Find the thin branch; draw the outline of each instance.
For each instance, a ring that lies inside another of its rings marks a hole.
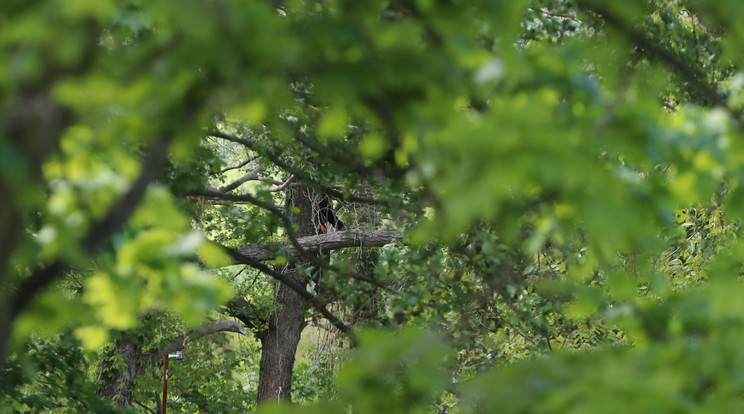
[[[540,12],[544,15],[550,17],[560,18],[567,19],[575,21],[580,22],[575,14],[564,14],[552,12],[547,10],[543,8],[539,8]]]
[[[328,147],[319,142],[313,137],[299,130],[295,130],[295,138],[306,147],[311,150],[328,157],[336,163],[350,165],[355,171],[361,175],[374,176],[381,175],[385,175],[392,178],[400,178],[405,174],[405,170],[396,166],[386,165],[384,170],[381,168],[374,168],[349,162],[349,155],[347,151],[342,152],[334,151],[329,151]]]
[[[153,414],[157,414],[158,413],[154,410],[146,406],[143,402],[136,400],[133,401],[140,407],[143,408],[148,411],[148,412]]]
[[[258,167],[253,171],[244,175],[236,180],[230,183],[217,188],[209,187],[217,192],[226,193],[235,189],[239,187],[246,182],[251,181],[255,181],[260,180],[259,173],[265,170],[265,167]]]
[[[303,182],[314,188],[316,188],[337,199],[349,202],[357,202],[374,205],[388,205],[386,201],[350,195],[346,195],[341,192],[330,187],[322,184],[300,169],[296,168],[281,160],[277,154],[267,150],[264,155],[277,166],[294,175]],[[218,131],[213,131],[208,133],[209,136],[224,139],[233,142],[241,144],[252,150],[257,152],[255,143],[243,138],[238,137]]]
[[[613,13],[599,2],[590,0],[577,0],[578,5],[601,16],[609,24],[617,29],[638,47],[648,52],[647,56],[660,62],[691,85],[697,91],[711,102],[723,108],[732,116],[740,130],[744,130],[743,113],[741,109],[735,109],[728,105],[728,99],[726,95],[718,91],[715,85],[711,84],[706,77],[669,50],[655,42],[640,31],[634,28],[632,24]]]
[[[257,180],[259,181],[276,185],[280,185],[284,182],[267,177],[261,177]]]
[[[310,303],[313,308],[314,308],[331,323],[348,336],[354,346],[357,342],[356,337],[352,329],[328,310],[323,302],[314,295],[310,293],[301,285],[295,281],[288,275],[277,271],[262,263],[244,255],[236,249],[223,246],[223,247],[233,259],[236,262],[246,264],[272,277],[291,289]]]
[[[266,191],[273,192],[277,192],[285,190],[296,178],[296,175],[292,174],[286,181],[280,184],[273,187],[271,187]]]
[[[251,162],[254,161],[260,157],[260,155],[255,155],[248,158],[239,164],[237,165],[224,168],[217,173],[216,174],[214,173],[210,175],[222,174],[228,171],[241,168],[245,166]]]
[[[98,223],[94,224],[80,243],[81,247],[86,253],[91,254],[104,242],[122,227],[127,221],[141,201],[148,184],[156,177],[162,163],[167,155],[167,150],[170,143],[170,137],[164,137],[155,141],[148,150],[144,159],[139,177],[135,180],[120,201],[113,204],[105,216]],[[62,259],[58,259],[52,263],[37,269],[28,277],[23,280],[13,295],[10,310],[11,320],[18,316],[30,302],[36,294],[55,280],[68,266]]]

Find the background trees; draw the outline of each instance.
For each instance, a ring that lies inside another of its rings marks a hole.
[[[184,1],[177,3],[81,1],[11,2],[3,6],[0,40],[2,100],[0,186],[7,202],[0,208],[0,353],[3,357],[2,406],[15,410],[157,410],[158,361],[166,350],[186,347],[187,359],[174,367],[172,410],[244,411],[261,402],[292,399],[322,412],[492,411],[702,410],[740,405],[740,230],[742,129],[738,2],[473,1],[291,2]],[[314,235],[318,201],[328,196],[350,232]]]

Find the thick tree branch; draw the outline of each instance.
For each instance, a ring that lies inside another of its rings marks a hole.
[[[300,244],[293,227],[292,221],[276,206],[247,194],[240,195],[222,194],[217,194],[213,192],[194,193],[194,195],[210,198],[219,198],[237,201],[245,201],[270,211],[281,220],[285,228],[285,232],[293,247],[292,252],[295,257],[301,257],[321,269],[325,269],[335,272],[345,274],[353,278],[385,288],[380,283],[372,279],[344,271],[317,256],[319,252],[346,247],[378,247],[394,242],[397,234],[397,241],[403,237],[398,233],[391,233],[375,234],[375,230],[356,230],[352,232],[344,232],[347,236],[335,236],[330,238],[322,237],[328,235],[310,236],[304,238],[319,237],[315,239],[310,239],[308,246],[314,249],[309,251]],[[267,250],[271,251],[271,246],[267,246]],[[374,241],[374,245],[368,244]],[[373,232],[369,234],[365,232]],[[318,243],[318,246],[313,246]]]
[[[147,365],[151,365],[156,362],[160,361],[164,356],[175,351],[182,350],[187,342],[212,334],[222,332],[234,332],[243,335],[248,335],[240,322],[232,320],[221,320],[208,325],[201,326],[191,331],[187,334],[181,334],[169,342],[168,345],[157,351],[148,352],[144,355],[147,361]]]
[[[223,199],[231,199],[243,201],[247,201],[252,204],[267,210],[271,212],[281,220],[285,228],[285,232],[291,243],[302,257],[320,268],[326,268],[332,270],[338,270],[331,268],[329,264],[310,252],[305,251],[299,243],[295,232],[293,226],[292,220],[284,214],[281,210],[271,203],[258,199],[248,194],[239,195],[217,194],[208,191],[197,195],[209,198],[212,197],[223,197]]]
[[[380,231],[358,229],[351,232],[347,231],[331,237],[327,235],[310,236],[306,237],[308,245],[312,250],[307,250],[299,241],[294,230],[292,221],[276,206],[247,194],[240,195],[224,194],[207,191],[191,194],[202,197],[247,202],[270,211],[280,219],[284,225],[286,234],[293,248],[288,251],[287,257],[302,257],[319,268],[343,274],[362,281],[384,288],[378,281],[345,271],[318,257],[316,253],[347,247],[380,247],[402,238],[399,232],[381,231],[385,233],[376,233]],[[286,255],[275,253],[279,249],[275,246],[264,245],[258,247],[258,251],[248,250],[248,253],[254,253],[260,255],[262,249],[268,252],[274,252],[272,256],[259,261],[268,260],[279,255]]]
[[[298,238],[297,243],[306,252],[318,253],[352,247],[380,247],[402,240],[402,235],[399,231],[391,230],[353,229],[345,231]],[[297,248],[291,245],[273,245],[263,244],[249,246],[239,249],[240,254],[254,261],[261,262],[274,259],[278,256],[283,256],[291,259],[298,257]],[[249,264],[237,262],[241,264]]]

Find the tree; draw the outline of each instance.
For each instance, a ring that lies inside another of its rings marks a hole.
[[[0,29],[0,54],[9,64],[0,73],[2,100],[0,186],[9,201],[0,210],[0,286],[0,350],[8,405],[18,410],[73,405],[83,411],[95,388],[87,360],[102,371],[99,395],[145,409],[154,389],[148,355],[157,355],[228,317],[236,318],[262,342],[257,401],[290,400],[296,350],[307,321],[325,318],[348,344],[361,344],[356,359],[338,374],[337,397],[302,408],[327,412],[409,412],[415,410],[505,411],[700,410],[740,405],[736,346],[740,341],[739,291],[741,110],[737,20],[739,9],[735,1],[572,1],[492,2],[385,1],[348,4],[334,1],[242,2],[193,0],[174,5],[124,1],[10,2]],[[52,393],[49,402],[26,398],[41,386],[20,373],[36,367],[45,371],[54,349],[63,349],[75,395]],[[183,410],[248,409],[253,402],[220,392],[213,398],[185,389]],[[350,231],[315,235],[317,199],[331,199]],[[194,345],[201,362],[215,355],[250,361],[222,336]],[[107,352],[81,357],[75,337],[90,351],[111,340]],[[350,322],[361,320],[382,330],[359,335]],[[234,379],[205,379],[213,390]],[[428,328],[437,334],[401,328],[410,325]],[[363,319],[353,313],[369,304]],[[362,266],[352,257],[360,246]],[[104,398],[96,407],[114,409]]]

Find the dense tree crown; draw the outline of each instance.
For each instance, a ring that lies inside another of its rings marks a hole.
[[[172,412],[464,413],[671,412],[729,412],[744,409],[744,296],[741,221],[744,210],[744,35],[740,28],[744,7],[738,0],[519,0],[375,0],[181,0],[4,0],[0,9],[0,399],[0,412],[162,412],[162,363],[169,353],[183,351],[184,360],[171,360],[166,408]]]

